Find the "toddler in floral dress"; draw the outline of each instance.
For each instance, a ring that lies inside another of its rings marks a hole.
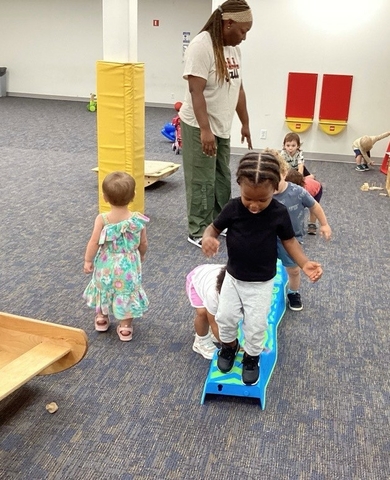
[[[85,290],[83,296],[88,306],[95,309],[95,330],[100,331],[107,331],[109,327],[109,314],[113,315],[120,322],[116,330],[121,341],[132,341],[133,329],[133,318],[141,317],[148,307],[149,302],[141,282],[142,278],[141,265],[147,249],[146,224],[150,219],[139,212],[130,212],[128,208],[129,203],[133,201],[135,193],[135,180],[129,174],[119,171],[111,173],[105,177],[102,186],[104,200],[110,204],[111,210],[107,213],[99,214],[96,218],[92,234],[87,246],[84,261],[84,273],[92,273],[92,278]]]

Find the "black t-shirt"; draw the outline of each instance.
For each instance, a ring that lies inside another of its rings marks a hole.
[[[276,274],[277,248],[277,236],[282,240],[287,240],[295,236],[287,208],[276,200],[272,199],[268,207],[257,214],[251,213],[242,203],[241,198],[237,197],[229,201],[213,223],[217,230],[222,231],[226,228],[228,229],[226,238],[228,254],[227,270],[234,278],[244,281],[267,281],[273,278]]]

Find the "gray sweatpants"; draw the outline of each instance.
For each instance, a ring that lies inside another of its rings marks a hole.
[[[237,337],[237,326],[240,320],[244,320],[242,325],[245,342],[244,350],[248,355],[255,356],[260,354],[264,347],[265,337],[265,333],[268,327],[268,316],[272,300],[272,296],[274,279],[264,282],[251,282],[241,281],[234,278],[227,272],[220,293],[218,309],[215,317],[219,330],[219,335],[221,342],[226,343],[233,342]]]

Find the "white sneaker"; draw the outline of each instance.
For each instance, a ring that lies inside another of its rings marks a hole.
[[[210,360],[214,357],[214,353],[217,349],[216,347],[213,343],[209,334],[203,337],[199,337],[196,333],[194,342],[192,348],[195,352],[200,354],[201,355],[205,358]]]
[[[202,237],[196,237],[188,236],[187,241],[192,244],[200,248],[202,248]]]

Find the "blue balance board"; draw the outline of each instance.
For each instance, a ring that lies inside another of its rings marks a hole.
[[[259,398],[261,409],[265,410],[266,396],[266,389],[275,366],[277,358],[277,329],[286,309],[286,290],[288,281],[288,277],[285,269],[279,259],[277,262],[277,273],[274,280],[273,296],[270,311],[268,317],[268,328],[266,334],[265,348],[261,354],[259,363],[260,367],[260,374],[258,382],[253,385],[247,385],[242,382],[242,364],[243,351],[241,348],[237,355],[232,370],[227,373],[220,372],[217,366],[217,350],[215,353],[210,365],[209,373],[206,379],[200,404],[204,404],[205,400],[207,394],[211,394],[235,396]],[[238,328],[238,337],[241,347],[245,342],[243,336],[241,321]]]

